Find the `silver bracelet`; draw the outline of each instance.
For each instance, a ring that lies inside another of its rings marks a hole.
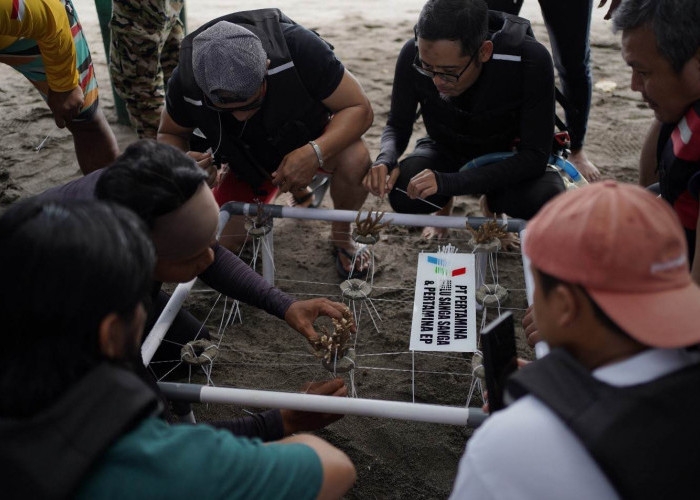
[[[311,140],[308,144],[310,144],[314,150],[315,153],[317,157],[319,164],[319,168],[323,169],[324,165],[324,161],[322,155],[321,149],[320,148],[315,141]]]

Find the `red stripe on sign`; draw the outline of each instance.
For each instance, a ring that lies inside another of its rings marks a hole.
[[[10,19],[15,20],[18,18],[19,12],[19,1],[21,0],[13,0],[12,5],[12,9]]]
[[[452,277],[466,274],[466,268],[460,268],[452,271]]]
[[[700,118],[695,110],[692,107],[674,129],[672,135],[672,139],[674,155],[681,160],[690,161],[695,161],[700,160]]]

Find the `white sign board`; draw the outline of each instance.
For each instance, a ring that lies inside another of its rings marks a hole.
[[[474,352],[477,346],[476,337],[475,286],[475,259],[473,254],[451,253],[420,253],[418,260],[411,335],[410,349],[418,351]]]

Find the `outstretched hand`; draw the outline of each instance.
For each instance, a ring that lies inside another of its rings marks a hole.
[[[338,420],[344,416],[340,414],[333,414],[281,409],[284,429],[284,435],[288,436],[296,432],[305,431],[310,431],[322,428]],[[301,392],[308,394],[343,397],[347,396],[347,388],[344,381],[340,378],[334,379],[322,382],[312,382],[305,384]]]
[[[341,303],[334,302],[325,298],[318,298],[294,302],[288,309],[284,318],[287,323],[293,328],[299,332],[310,342],[318,340],[319,336],[313,326],[314,321],[320,316],[327,316],[339,320],[343,319],[343,312],[347,311],[347,306]],[[355,332],[354,324],[351,331]]]

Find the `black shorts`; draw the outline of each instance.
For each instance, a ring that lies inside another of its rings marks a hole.
[[[539,177],[485,193],[489,208],[496,213],[505,213],[512,217],[530,219],[551,198],[564,191],[565,187],[560,175],[554,171],[547,171]],[[438,144],[429,137],[424,137],[417,142],[415,150],[399,163],[401,172],[394,186],[405,191],[410,179],[424,169],[428,169],[440,172],[456,172],[471,159],[458,156]],[[421,200],[410,200],[406,194],[393,189],[388,198],[393,210],[400,213],[414,213],[423,214],[435,212],[435,207]],[[425,199],[435,205],[442,207],[447,204],[451,196],[436,194]]]

